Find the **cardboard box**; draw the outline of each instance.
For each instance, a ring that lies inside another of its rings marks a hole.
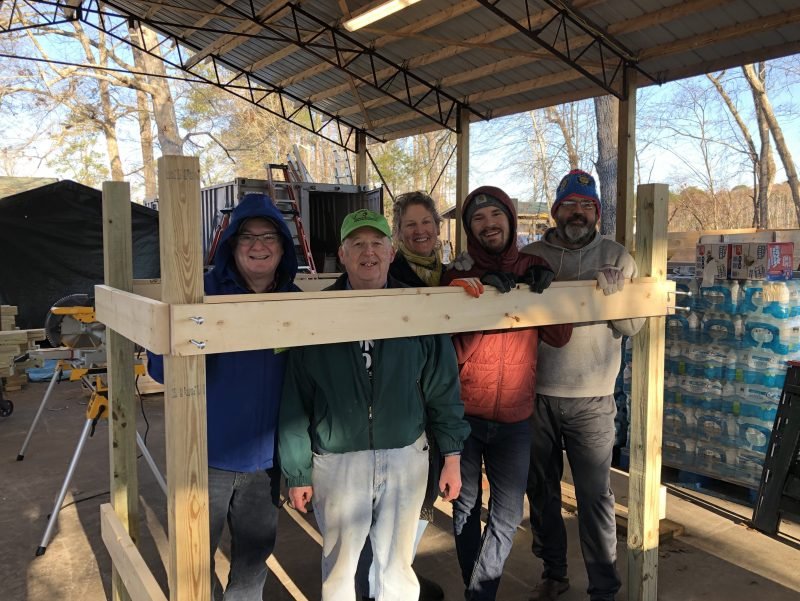
[[[794,245],[790,242],[758,242],[754,243],[732,244],[731,279],[782,280],[791,279],[792,273]]]
[[[695,273],[697,277],[702,277],[704,268],[712,259],[716,261],[716,279],[728,279],[731,266],[731,244],[713,244],[698,244],[696,247],[696,262]]]

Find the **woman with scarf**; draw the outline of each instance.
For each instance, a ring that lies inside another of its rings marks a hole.
[[[445,269],[442,260],[442,245],[439,239],[440,226],[443,220],[439,214],[432,198],[424,192],[416,191],[398,195],[393,205],[393,229],[395,246],[397,251],[389,270],[390,276],[410,287],[420,287],[439,286],[441,277]],[[417,546],[427,525],[434,518],[433,505],[438,492],[438,483],[442,460],[432,436],[429,436],[430,460],[427,490],[420,517],[416,542]],[[356,576],[357,589],[363,600],[371,599],[370,591],[373,580],[371,567],[372,557],[370,542],[368,539],[362,552]],[[436,601],[444,598],[443,589],[437,584],[418,575],[420,583],[420,601]]]

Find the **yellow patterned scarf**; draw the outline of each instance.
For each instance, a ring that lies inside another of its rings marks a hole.
[[[418,276],[427,286],[432,287],[439,286],[442,272],[442,258],[441,251],[442,245],[438,240],[432,256],[422,256],[415,254],[406,247],[402,241],[397,241],[397,249],[405,258],[413,270]]]

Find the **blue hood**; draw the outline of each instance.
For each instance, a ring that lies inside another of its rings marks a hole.
[[[230,223],[221,236],[214,260],[213,272],[215,277],[221,279],[232,278],[245,288],[241,278],[236,270],[233,255],[232,239],[237,233],[244,220],[257,217],[268,219],[274,223],[283,237],[283,256],[279,265],[276,280],[279,290],[288,282],[294,281],[298,268],[296,255],[292,237],[281,213],[273,203],[271,197],[265,194],[251,193],[245,195],[232,212]]]

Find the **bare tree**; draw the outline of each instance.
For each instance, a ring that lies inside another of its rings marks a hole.
[[[792,156],[784,137],[782,129],[777,119],[763,81],[759,78],[752,65],[744,65],[743,70],[745,76],[753,91],[753,95],[757,106],[768,126],[784,168],[798,219],[800,224],[800,185]]]

